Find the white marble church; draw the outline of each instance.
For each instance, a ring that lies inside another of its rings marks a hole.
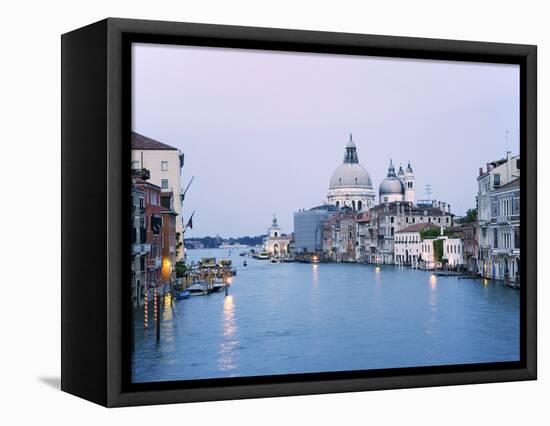
[[[350,133],[350,139],[346,146],[346,150],[343,162],[334,172],[330,180],[330,185],[327,197],[328,203],[338,208],[349,207],[357,211],[365,211],[376,205],[376,196],[369,173],[359,162],[356,146]],[[397,201],[415,204],[415,181],[412,168],[409,162],[405,171],[400,167],[397,175],[391,159],[387,175],[382,181],[379,187],[379,204],[388,203]]]
[[[346,150],[343,162],[334,172],[330,180],[330,185],[328,195],[328,204],[341,208],[346,206],[358,211],[367,210],[375,205],[375,194],[370,176],[366,169],[359,163],[356,146],[350,133],[350,139],[346,146]]]

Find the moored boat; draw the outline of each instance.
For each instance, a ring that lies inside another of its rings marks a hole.
[[[190,292],[188,290],[184,290],[184,291],[179,292],[177,296],[176,295],[176,300],[180,300],[187,299],[190,297]]]

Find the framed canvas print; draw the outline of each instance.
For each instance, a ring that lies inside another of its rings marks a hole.
[[[107,406],[119,406],[536,379],[536,46],[118,19],[107,19],[62,36],[62,390]]]

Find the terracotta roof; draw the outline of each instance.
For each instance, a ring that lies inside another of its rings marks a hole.
[[[396,232],[399,233],[414,232],[418,232],[422,231],[426,229],[438,228],[439,227],[431,223],[417,223],[400,230]]]
[[[136,132],[132,132],[132,149],[151,150],[179,150],[176,148],[171,146],[164,143],[145,136],[140,134]]]

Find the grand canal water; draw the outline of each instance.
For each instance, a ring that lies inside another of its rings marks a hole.
[[[385,265],[378,269],[371,265],[343,264],[306,264],[294,263],[276,264],[247,258],[248,267],[241,266],[244,258],[234,249],[230,255],[238,271],[226,298],[222,292],[166,304],[161,325],[160,343],[155,340],[155,327],[143,328],[143,310],[135,310],[135,344],[132,363],[132,378],[134,382],[142,382],[298,373],[507,361],[519,360],[519,292],[496,283],[450,277],[436,277],[427,272]],[[197,261],[202,257],[228,257],[228,250],[188,250],[188,259]],[[148,323],[153,324],[151,312]]]

